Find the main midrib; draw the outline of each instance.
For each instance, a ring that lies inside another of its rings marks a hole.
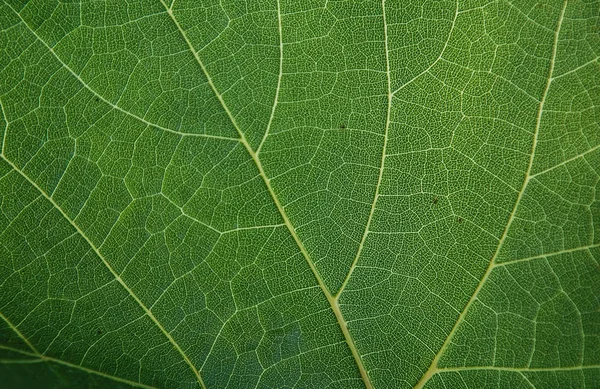
[[[329,290],[289,218],[284,208],[280,202],[265,172],[258,154],[250,145],[232,113],[218,90],[199,55],[176,18],[171,8],[164,1],[160,0],[170,18],[176,26],[206,78],[208,83],[227,115],[238,134],[241,142],[252,159],[256,166],[263,181],[285,224],[314,275],[334,314],[354,359],[363,381],[367,389],[371,389],[372,385],[364,364],[352,337],[349,332],[346,321],[339,306],[339,293],[334,296]],[[282,35],[280,4],[277,0],[278,24],[280,42],[282,46]],[[283,49],[280,45],[280,72],[282,71]],[[259,148],[262,146],[267,135],[266,130]],[[388,92],[390,88],[389,83],[389,63],[388,66]],[[278,87],[281,80],[281,74],[278,76]],[[388,93],[388,99],[390,99],[392,94]],[[388,111],[391,104],[391,101],[388,105]],[[386,0],[381,0],[383,5]],[[379,176],[378,186],[381,180]],[[270,119],[267,130],[271,123]],[[277,99],[278,92],[274,98]],[[274,104],[278,103],[275,99]],[[389,118],[389,111],[387,117]]]

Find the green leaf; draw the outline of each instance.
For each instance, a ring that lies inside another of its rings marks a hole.
[[[0,9],[0,381],[5,388],[266,388],[506,388],[598,387],[600,380],[600,3],[596,0],[493,1],[167,0],[120,1],[2,0]]]

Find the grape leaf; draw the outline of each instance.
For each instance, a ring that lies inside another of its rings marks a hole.
[[[493,1],[177,0],[119,1],[2,0],[0,8],[0,377],[3,387],[86,388],[371,388],[598,387],[600,382],[600,3],[596,0]]]

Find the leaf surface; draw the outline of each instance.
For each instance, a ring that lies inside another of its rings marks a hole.
[[[600,10],[599,1],[459,1],[205,0],[107,1],[2,0],[0,12],[0,378],[8,387],[277,388],[369,388],[596,387],[600,382]]]

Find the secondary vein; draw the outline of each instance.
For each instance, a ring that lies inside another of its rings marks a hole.
[[[281,1],[277,0],[277,13],[278,21],[279,43],[280,56],[278,80],[277,83],[273,106],[267,126],[265,132],[258,148],[257,149],[256,154],[259,154],[262,147],[269,134],[270,129],[274,118],[276,109],[278,102],[281,83],[283,71],[283,45],[282,20],[280,6],[280,2]]]
[[[54,200],[53,198],[44,191],[30,178],[16,166],[13,162],[9,160],[1,153],[0,157],[7,163],[30,184],[40,192],[61,214],[73,227],[89,245],[102,262],[117,281],[128,293],[144,311],[145,313],[164,335],[176,350],[182,357],[184,361],[190,368],[194,374],[200,386],[204,389],[206,388],[198,371],[184,351],[171,335],[157,319],[150,310],[139,298],[107,261],[96,246],[79,227]]]
[[[0,318],[4,320],[11,329],[16,333],[18,337],[22,339],[25,344],[31,349],[36,356],[41,357],[42,354],[33,346],[30,342],[7,317],[1,312],[0,313]]]
[[[544,106],[553,78],[552,78],[557,50],[559,35],[567,4],[567,0],[565,0],[562,6],[558,21],[553,43],[549,69],[546,84],[542,94],[538,108],[531,150],[527,168],[521,189],[518,193],[517,197],[504,230],[495,251],[483,276],[469,300],[456,321],[454,325],[438,352],[435,356],[429,368],[423,375],[416,385],[414,389],[422,389],[433,375],[440,371],[438,364],[442,356],[449,345],[458,328],[463,321],[471,305],[473,304],[495,266],[496,259],[508,235],[508,232],[516,214],[519,205],[524,195],[527,185],[530,181],[532,168],[536,149],[538,136],[544,109]]]
[[[391,95],[395,95],[398,92],[403,89],[433,68],[441,59],[447,48],[449,42],[452,36],[453,31],[455,26],[457,17],[459,13],[459,7],[458,0],[455,3],[455,11],[451,26],[448,35],[447,40],[446,40],[438,57],[424,70],[404,83],[393,91]]]
[[[21,360],[20,363],[40,363],[49,362],[58,364],[80,370],[86,373],[101,376],[115,381],[124,383],[134,387],[138,387],[148,389],[158,389],[154,387],[108,374],[59,359],[50,357],[39,353],[37,351],[33,352],[29,352],[11,347],[0,345],[0,349],[6,350],[24,355],[25,356],[36,358],[31,360]],[[0,313],[0,318],[4,319],[13,330],[21,337],[25,340],[21,333]],[[16,363],[13,361],[4,359],[0,363]]]
[[[180,136],[193,137],[200,137],[218,139],[232,141],[237,141],[237,139],[224,136],[198,133],[188,133],[170,129],[149,121],[137,115],[122,108],[118,105],[108,100],[103,96],[94,90],[70,67],[57,55],[53,48],[48,45],[29,25],[21,16],[21,15],[8,4],[7,5],[19,18],[23,24],[35,37],[39,42],[43,44],[46,48],[56,59],[61,65],[65,69],[80,82],[83,87],[92,93],[95,97],[117,110],[149,126],[154,127],[163,131],[172,133]],[[7,124],[9,120],[5,117]]]
[[[385,10],[385,0],[382,0],[382,13],[384,28],[384,42],[386,66],[387,86],[387,109],[381,158],[378,177],[375,192],[370,211],[365,228],[354,259],[348,272],[340,288],[336,294],[338,300],[350,279],[360,257],[366,241],[375,211],[379,195],[385,164],[388,135],[389,128],[391,120],[391,109],[393,94],[391,87],[391,77],[389,61],[388,39],[387,22]]]

